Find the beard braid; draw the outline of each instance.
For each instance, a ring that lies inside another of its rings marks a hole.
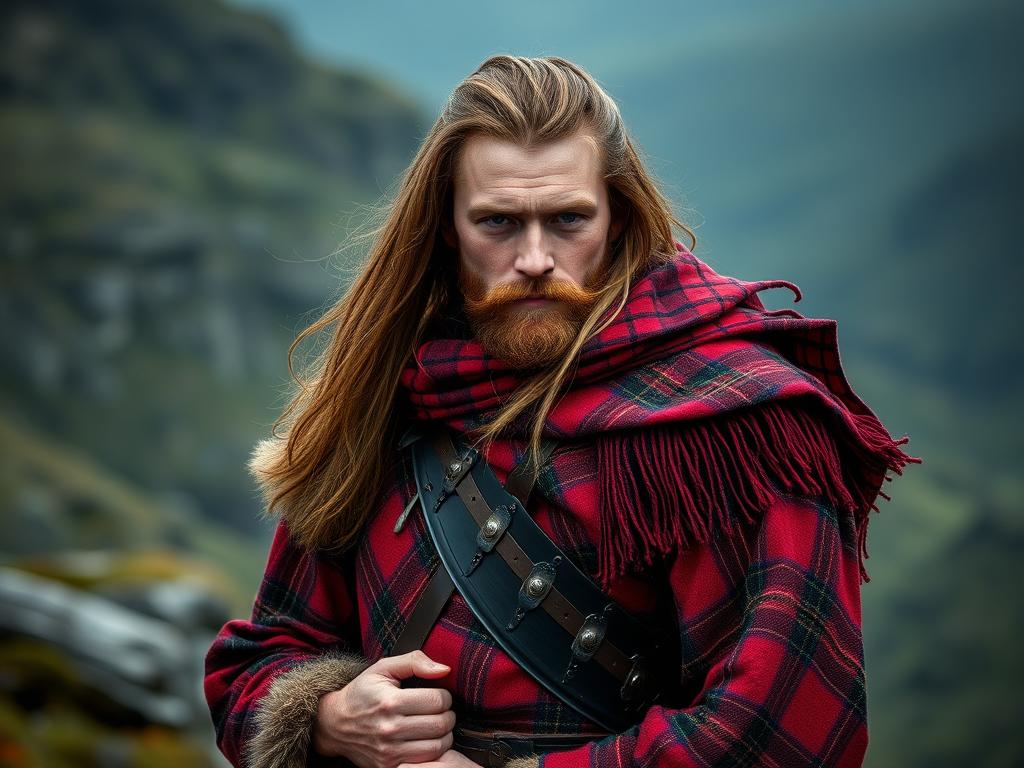
[[[463,298],[466,315],[476,338],[487,353],[504,361],[517,370],[546,368],[562,360],[576,339],[584,321],[601,295],[606,282],[609,266],[606,259],[587,275],[582,286],[566,280],[536,279],[518,283],[503,283],[489,291],[478,277],[460,266],[458,280]],[[515,306],[513,302],[528,297],[542,297],[553,300],[548,306]]]

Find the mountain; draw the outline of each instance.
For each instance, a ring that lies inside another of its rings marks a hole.
[[[246,615],[263,569],[268,530],[244,463],[255,439],[265,436],[281,405],[274,400],[289,382],[284,352],[301,324],[343,286],[354,255],[337,248],[366,205],[377,203],[409,160],[425,124],[420,107],[409,95],[373,75],[323,66],[307,59],[280,25],[266,16],[200,0],[44,0],[4,4],[0,12],[0,347],[0,507],[5,527],[0,549],[6,622],[0,632],[0,763],[15,765],[221,765],[200,686],[203,656],[217,628],[230,617]]]
[[[306,60],[281,27],[266,17],[205,1],[48,0],[5,4],[0,14],[4,55],[0,60],[0,236],[4,255],[0,265],[0,353],[5,361],[0,408],[11,419],[62,439],[145,488],[188,495],[204,515],[256,532],[255,499],[243,466],[248,450],[277,414],[274,393],[289,381],[283,352],[301,323],[343,285],[348,256],[333,253],[364,205],[376,202],[408,162],[424,123],[419,107],[405,93],[369,75],[333,70]]]
[[[1015,322],[1019,264],[1015,234],[1024,178],[1020,51],[1021,5],[1000,0],[759,4],[745,0],[738,7],[641,2],[627,14],[611,0],[560,5],[524,0],[518,10],[460,0],[445,7],[402,0],[386,5],[310,2],[316,35],[297,43],[280,21],[213,0],[44,0],[6,3],[0,11],[0,354],[0,505],[5,525],[0,561],[144,613],[163,584],[198,578],[235,615],[243,615],[264,563],[267,530],[243,463],[279,412],[288,378],[284,354],[296,332],[342,289],[356,254],[338,247],[406,165],[445,93],[495,50],[566,55],[588,67],[618,100],[631,131],[686,220],[698,227],[698,254],[722,271],[748,279],[784,277],[801,285],[803,314],[837,318],[844,366],[854,388],[925,463],[897,479],[868,536],[870,583],[863,588],[871,765],[1016,765],[1024,755],[1014,683],[1020,674],[1014,642],[1024,623],[1012,586],[1021,550],[1022,363]],[[169,764],[199,764],[171,733],[111,745],[74,715],[14,707],[0,695],[0,735],[26,732],[29,717],[59,744],[77,744],[74,757],[35,764],[74,765],[120,749],[157,765],[156,741]],[[52,648],[6,646],[15,672],[65,669]],[[327,64],[330,42],[344,49],[349,65]],[[246,4],[300,9],[294,0],[246,0]],[[110,569],[95,577],[97,557]]]

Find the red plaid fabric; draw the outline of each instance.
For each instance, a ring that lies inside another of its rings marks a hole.
[[[719,274],[677,242],[674,261],[653,267],[632,286],[627,303],[613,323],[583,347],[570,392],[557,405],[549,419],[548,430],[555,437],[578,436],[718,414],[771,399],[811,395],[828,403],[836,412],[871,413],[849,385],[841,369],[837,350],[835,319],[805,318],[792,309],[766,311],[756,293],[781,286],[793,291],[796,302],[802,297],[797,285],[783,279],[747,281]],[[467,332],[460,338],[436,337],[423,343],[402,378],[418,421],[445,420],[460,432],[478,423],[521,383],[521,374],[487,353]],[[664,389],[657,400],[647,400],[626,389],[631,380],[645,381],[664,371],[692,384],[697,373],[711,378],[721,374],[716,364],[744,383],[723,389],[724,399],[714,399],[694,386],[682,391]],[[713,343],[728,340],[747,341],[728,349],[729,356]],[[776,347],[783,360],[772,366],[769,352]],[[605,413],[610,405],[627,410],[613,415]]]
[[[785,281],[744,282],[716,275],[679,245],[679,259],[646,275],[634,288],[627,310],[583,355],[575,385],[548,420],[548,430],[560,443],[539,478],[530,513],[558,546],[626,608],[656,624],[658,606],[671,605],[681,647],[680,667],[662,672],[679,680],[676,694],[648,710],[638,724],[624,733],[607,735],[538,685],[499,648],[456,593],[422,646],[428,656],[453,668],[439,684],[451,690],[459,725],[470,729],[593,735],[585,746],[541,757],[544,766],[860,766],[867,742],[860,592],[864,516],[885,472],[910,461],[848,386],[839,367],[834,321],[802,319],[795,311],[765,312],[755,294],[764,287],[793,286]],[[298,550],[280,521],[250,619],[227,622],[207,654],[206,692],[222,752],[237,766],[255,729],[253,713],[276,676],[332,648],[356,652],[370,661],[389,655],[438,559],[417,511],[398,535],[393,524],[416,490],[406,451],[389,468],[389,490],[356,547],[341,555]],[[516,385],[516,374],[486,355],[472,339],[444,337],[426,342],[403,377],[415,420],[446,423],[457,432],[476,425]],[[526,440],[512,436],[494,443],[485,457],[502,481],[522,456]],[[787,399],[816,405],[815,419],[805,420],[766,407]],[[734,425],[717,433],[683,428],[687,422]],[[762,405],[762,422],[727,421]],[[792,442],[788,465],[778,458]]]
[[[531,679],[499,648],[456,593],[422,647],[431,658],[451,666],[452,674],[438,683],[451,691],[459,725],[477,730],[596,734],[594,741],[583,747],[541,758],[548,768],[595,766],[860,766],[867,743],[866,705],[856,533],[850,516],[838,518],[834,508],[818,500],[779,496],[758,525],[680,553],[645,576],[621,576],[613,582],[612,596],[639,616],[651,618],[657,593],[669,587],[678,622],[682,656],[680,668],[663,672],[679,676],[677,707],[653,706],[639,724],[623,734],[607,737]],[[371,661],[389,654],[438,558],[417,512],[397,536],[392,525],[415,490],[410,466],[404,458],[395,468],[398,482],[357,548],[340,557],[299,550],[289,540],[286,523],[279,523],[251,619],[226,623],[207,656],[206,691],[222,751],[238,767],[253,730],[252,713],[276,675],[333,647],[358,652]],[[600,523],[592,504],[597,475],[595,451],[582,443],[559,447],[539,481],[531,512],[544,530],[583,571],[595,574]],[[501,480],[505,478],[526,445],[503,440],[486,455]]]
[[[610,576],[639,565],[647,567],[679,546],[704,542],[716,530],[732,530],[737,524],[756,522],[777,490],[802,495],[819,495],[856,519],[863,580],[868,515],[889,471],[901,474],[905,463],[921,461],[898,448],[909,439],[893,440],[872,410],[853,392],[840,365],[836,320],[805,318],[794,310],[766,311],[756,293],[769,288],[787,287],[800,299],[799,287],[785,280],[745,281],[719,274],[677,242],[674,260],[653,266],[633,285],[626,304],[613,323],[585,345],[571,383],[545,420],[545,434],[556,439],[591,438],[597,446],[601,480],[595,502],[601,507],[604,536],[598,578],[606,586]],[[402,376],[413,418],[466,432],[486,421],[521,382],[522,374],[487,353],[467,331],[457,339],[458,319],[420,347]]]

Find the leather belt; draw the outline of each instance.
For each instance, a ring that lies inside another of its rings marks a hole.
[[[417,601],[409,618],[391,650],[390,655],[399,655],[421,648],[425,640],[455,589],[455,585],[446,569],[438,562],[434,571]],[[522,506],[526,508],[534,486],[532,455],[527,451],[508,476],[505,485],[507,491],[518,498]],[[537,466],[544,466],[556,446],[555,440],[547,439],[542,441],[540,460]],[[407,432],[406,440],[411,435]]]
[[[528,734],[498,731],[492,732],[475,731],[457,727],[453,731],[454,749],[485,768],[503,768],[510,759],[556,751],[572,749],[609,734]]]
[[[447,432],[439,429],[432,438],[412,442],[413,467],[426,525],[446,569],[468,606],[492,638],[523,670],[559,699],[605,730],[618,733],[639,721],[646,710],[674,680],[655,671],[667,662],[666,632],[636,618],[610,598],[564,554],[498,480],[473,447],[458,452]]]
[[[586,617],[556,586],[550,585],[548,594],[539,607],[550,615],[553,620],[560,624],[570,637],[576,637],[583,628]],[[498,540],[493,549],[524,584],[531,575],[534,564],[510,530]],[[455,490],[477,525],[483,528],[492,511],[471,472],[456,486]],[[610,642],[602,642],[592,658],[621,684],[625,684],[633,666],[630,657]],[[435,435],[435,449],[446,465],[458,459],[456,450],[447,432],[440,432]]]

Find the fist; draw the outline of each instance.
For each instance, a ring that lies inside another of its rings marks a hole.
[[[399,656],[382,658],[341,689],[324,695],[320,699],[313,727],[312,747],[320,755],[345,757],[359,768],[395,768],[404,763],[427,763],[439,761],[450,752],[453,741],[452,731],[456,718],[451,709],[452,695],[443,688],[401,688],[402,681],[413,676],[425,679],[438,679],[450,674],[449,666],[434,662],[420,650]],[[453,753],[473,766],[473,762],[458,753]],[[466,764],[447,762],[449,766]]]

